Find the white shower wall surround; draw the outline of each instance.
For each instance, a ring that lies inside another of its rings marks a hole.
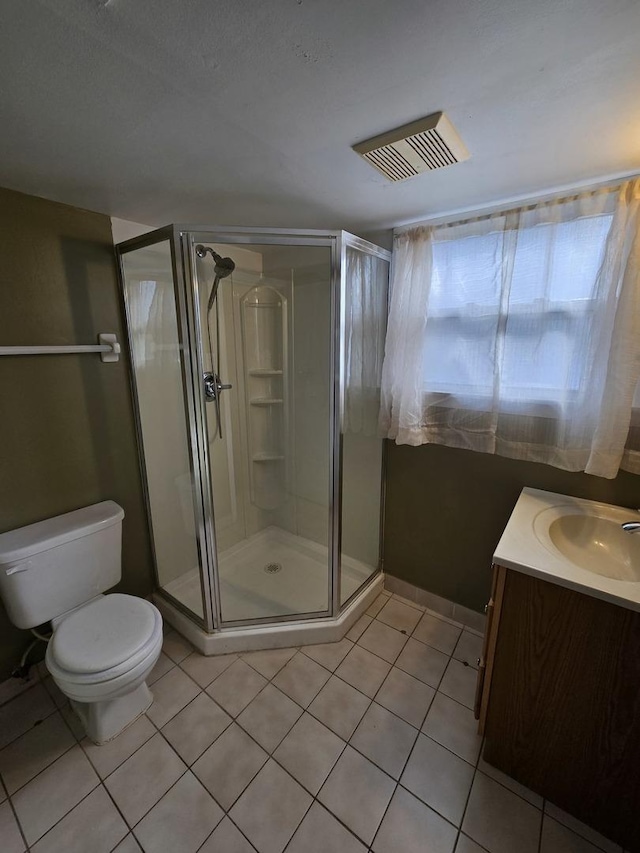
[[[382,444],[357,415],[376,406],[386,306],[389,253],[344,233],[266,231],[170,226],[119,246],[141,452],[158,580],[157,601],[165,616],[203,652],[284,645],[340,639],[381,585]],[[202,376],[214,373],[228,389],[219,392],[220,414],[204,393]],[[232,267],[217,283],[217,299],[210,298],[220,259]],[[344,399],[352,399],[351,423],[345,423]]]

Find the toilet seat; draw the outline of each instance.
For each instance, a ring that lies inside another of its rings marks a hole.
[[[161,627],[161,617],[156,608],[143,598],[114,593],[96,599],[76,610],[62,620],[54,632],[50,645],[56,663],[67,672],[85,675],[105,673],[111,670],[116,674],[119,667],[123,664],[129,668],[134,665],[139,657],[144,657],[148,646]]]
[[[86,702],[121,695],[144,672],[154,665],[162,645],[162,618],[157,609],[147,600],[115,593],[95,600],[66,617],[55,630],[46,652],[46,665],[55,681],[70,698]]]

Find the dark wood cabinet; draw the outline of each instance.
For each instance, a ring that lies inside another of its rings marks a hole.
[[[476,710],[480,731],[486,736],[484,759],[633,853],[640,853],[640,613],[565,588],[501,566],[494,566],[492,595],[487,609],[488,621],[483,655],[480,661]]]

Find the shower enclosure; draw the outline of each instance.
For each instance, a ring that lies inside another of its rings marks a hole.
[[[345,232],[178,226],[174,224],[117,246],[127,321],[140,450],[158,587],[154,597],[166,618],[205,653],[338,640],[381,586],[382,442],[376,431],[387,306],[390,253]]]

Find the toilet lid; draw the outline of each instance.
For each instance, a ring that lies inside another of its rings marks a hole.
[[[152,639],[156,623],[156,609],[144,599],[122,594],[114,593],[98,599],[73,612],[59,624],[51,640],[51,651],[57,664],[68,672],[85,673],[95,673],[115,667],[131,658]]]

